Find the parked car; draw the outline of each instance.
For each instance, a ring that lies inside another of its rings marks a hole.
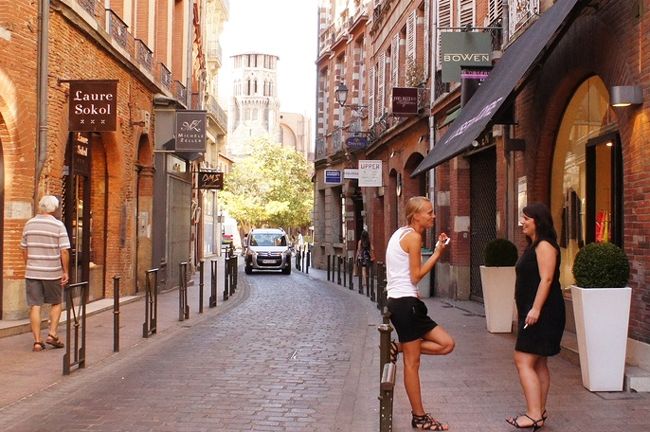
[[[249,232],[248,237],[248,244],[245,251],[245,270],[246,274],[251,274],[253,269],[258,270],[281,270],[285,274],[291,274],[291,248],[286,234],[283,229],[275,228],[267,228],[263,229],[254,229]]]

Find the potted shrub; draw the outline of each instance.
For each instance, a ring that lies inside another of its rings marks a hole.
[[[487,326],[488,331],[492,333],[510,333],[512,330],[513,314],[515,306],[514,302],[515,282],[515,264],[518,258],[518,251],[514,243],[506,239],[496,239],[489,242],[484,249],[484,259],[485,265],[480,266],[481,279]]]
[[[591,243],[580,250],[576,256],[573,266],[573,273],[576,284],[571,289],[583,385],[591,391],[621,391],[623,387],[631,292],[631,288],[627,286],[629,275],[629,261],[623,250],[612,243]]]

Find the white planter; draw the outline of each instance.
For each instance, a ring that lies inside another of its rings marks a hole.
[[[510,333],[512,329],[513,314],[515,307],[514,299],[516,274],[515,273],[515,267],[492,267],[480,266],[481,279],[487,326],[487,330],[492,333]]]
[[[631,288],[582,288],[573,285],[571,288],[581,370],[583,384],[589,391],[623,391],[626,351],[631,295]]]

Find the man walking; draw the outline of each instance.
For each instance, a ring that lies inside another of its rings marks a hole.
[[[29,314],[32,332],[34,337],[33,351],[37,352],[45,350],[45,345],[41,340],[41,307],[44,303],[51,304],[49,332],[45,342],[55,348],[63,348],[64,345],[57,336],[57,331],[62,309],[61,305],[63,288],[68,282],[69,254],[70,243],[64,224],[53,216],[59,205],[58,199],[51,195],[44,195],[39,202],[40,213],[26,222],[20,243],[25,261],[26,295],[27,304],[30,308]]]

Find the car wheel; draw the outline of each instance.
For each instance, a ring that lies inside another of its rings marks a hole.
[[[250,275],[251,273],[252,275],[252,267],[248,266],[245,266],[245,273]]]
[[[282,271],[282,273],[286,275],[291,274],[291,268],[290,266],[285,268]]]

